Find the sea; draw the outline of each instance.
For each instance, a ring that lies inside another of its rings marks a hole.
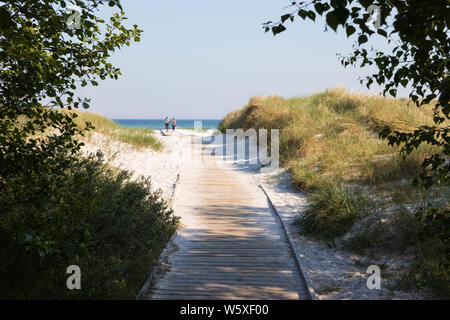
[[[164,128],[165,124],[164,119],[114,119],[112,120],[124,127],[135,128],[149,128],[157,130],[157,129]],[[202,128],[206,130],[211,129],[217,129],[219,124],[221,120],[209,119],[176,119],[177,128],[182,129],[194,129],[194,121],[202,120]],[[171,129],[171,123],[170,126]]]

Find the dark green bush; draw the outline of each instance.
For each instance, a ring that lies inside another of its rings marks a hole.
[[[446,208],[440,209],[434,208],[430,209],[424,214],[418,214],[418,218],[421,223],[421,227],[418,235],[419,241],[414,262],[409,272],[405,277],[409,277],[414,286],[430,288],[435,297],[443,299],[450,299],[450,206]]]
[[[168,240],[176,228],[177,220],[161,198],[159,193],[150,191],[150,180],[142,178],[132,181],[128,172],[115,170],[103,163],[101,155],[75,161],[68,170],[47,175],[14,176],[4,182],[5,188],[0,189],[0,258],[2,262],[0,268],[0,298],[62,298],[133,298],[139,290]],[[73,264],[80,266],[82,278],[82,290],[69,291],[66,287],[66,267]]]
[[[348,238],[344,243],[347,248],[363,253],[365,249],[380,249],[384,252],[403,252],[417,243],[417,234],[420,227],[414,212],[403,205],[398,205],[392,214],[381,214],[378,212],[372,214],[369,218],[364,220],[361,224]],[[385,208],[380,208],[380,210],[385,210]]]

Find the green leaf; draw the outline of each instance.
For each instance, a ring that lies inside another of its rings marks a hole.
[[[359,45],[360,45],[367,42],[368,40],[367,36],[365,35],[361,35],[358,37],[358,41]]]
[[[272,27],[272,31],[274,35],[274,36],[280,33],[285,31],[286,29],[281,23],[280,25]]]
[[[15,25],[9,12],[5,7],[0,7],[0,30],[4,29],[8,29],[14,26]]]
[[[319,15],[322,15],[325,11],[329,10],[330,7],[328,3],[323,3],[319,2],[315,4],[314,3],[314,7],[316,11]]]
[[[306,11],[302,9],[301,8],[298,12],[298,14],[304,21],[308,15],[307,12],[308,11]]]
[[[309,11],[308,10],[307,15],[312,21],[315,21],[316,15],[313,11]]]
[[[377,32],[379,34],[382,36],[385,36],[383,37],[387,38],[387,33],[386,31],[382,29],[378,29]]]
[[[335,32],[337,29],[337,27],[339,23],[339,20],[337,16],[335,11],[330,11],[332,12],[327,13],[326,17],[326,21],[329,27],[330,26]]]
[[[290,14],[286,14],[282,16],[281,17],[281,22],[283,23],[289,19],[290,19],[291,15]]]
[[[346,28],[346,33],[348,38],[349,37],[354,33],[356,32],[355,26],[354,28],[352,25],[348,25]]]
[[[350,13],[346,8],[342,8],[340,7],[330,12],[326,15],[326,21],[329,26],[335,31],[336,31],[339,24],[344,25]]]
[[[389,92],[393,97],[396,97],[397,93],[397,90],[395,89],[390,89]]]

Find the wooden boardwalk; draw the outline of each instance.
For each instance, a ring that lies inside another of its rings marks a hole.
[[[175,202],[175,214],[182,217],[182,226],[172,245],[173,251],[169,253],[167,268],[153,285],[147,297],[151,299],[309,299],[308,295],[298,269],[278,220],[272,211],[264,194],[251,180],[247,180],[246,175],[234,169],[208,162],[190,166],[182,175]]]

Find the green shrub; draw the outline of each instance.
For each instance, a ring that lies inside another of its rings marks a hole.
[[[38,175],[25,180],[20,175],[8,180],[6,192],[0,193],[0,258],[2,262],[0,268],[0,297],[17,299],[54,298],[62,299],[71,298],[93,299],[102,298],[133,298],[139,290],[168,240],[176,228],[177,220],[161,198],[159,192],[150,192],[150,180],[142,178],[135,181],[131,180],[129,172],[112,169],[102,162],[101,154],[74,162],[69,170],[46,177]],[[69,291],[66,287],[66,267],[73,264],[80,266],[82,277],[82,290]]]
[[[417,215],[421,225],[418,236],[419,240],[413,265],[405,277],[410,277],[412,286],[430,288],[435,297],[443,299],[450,299],[450,206],[443,209],[432,208],[425,213]]]
[[[414,212],[402,205],[396,208],[394,212],[388,215],[378,213],[374,213],[359,226],[345,241],[345,247],[359,252],[363,252],[367,249],[380,249],[384,252],[402,252],[417,243],[417,236],[419,225]],[[381,208],[383,211],[387,208]]]
[[[312,234],[329,240],[342,235],[348,231],[353,226],[354,222],[358,219],[360,211],[367,205],[367,197],[360,191],[356,191],[352,192],[335,183],[331,183],[315,191],[310,194],[308,200],[308,204],[304,212],[297,218],[296,223],[302,228],[302,232],[306,234]]]

